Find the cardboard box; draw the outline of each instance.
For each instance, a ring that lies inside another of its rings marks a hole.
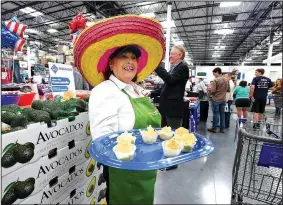
[[[96,176],[96,174],[95,170],[92,170],[92,174],[89,176],[87,176],[88,167],[92,160],[95,164],[95,161],[91,159],[79,165],[76,165],[75,168],[64,174],[65,175],[55,177],[49,181],[49,185],[47,185],[44,189],[33,195],[29,197],[24,200],[23,199],[19,199],[14,203],[27,204],[57,204],[57,203],[62,201],[68,197],[69,195],[71,190],[73,190],[73,187],[80,187],[84,184],[90,179],[94,176]]]
[[[86,158],[86,152],[88,145],[93,140],[82,140],[84,141],[79,141],[68,144],[70,145],[57,151],[57,148],[51,150],[50,154],[45,156],[41,158],[37,161],[33,163],[27,165],[9,174],[2,177],[2,197],[4,194],[4,190],[12,183],[19,181],[24,182],[25,180],[30,181],[34,181],[34,189],[30,195],[30,196],[35,194],[40,191],[46,187],[51,179],[57,176],[60,176],[64,174],[69,171],[72,167],[76,165],[81,164],[89,159],[90,157]],[[95,169],[96,164],[94,164],[92,169]]]
[[[90,179],[82,186],[81,187],[75,186],[70,190],[66,199],[61,202],[58,203],[61,204],[78,204],[88,201],[96,202],[96,188],[97,174]]]
[[[57,125],[53,127],[48,128],[46,124],[35,123],[30,125],[25,129],[14,132],[9,133],[2,135],[2,152],[3,154],[1,159],[2,173],[2,177],[20,168],[36,161],[43,156],[47,155],[50,150],[55,148],[60,149],[66,146],[69,142],[73,140],[78,141],[87,139],[91,139],[88,120],[89,120],[88,113],[84,112],[75,117],[75,120],[70,122],[66,119],[61,120],[57,121]],[[17,157],[15,157],[15,151],[18,147],[17,152]],[[6,162],[6,166],[3,166],[4,159]]]

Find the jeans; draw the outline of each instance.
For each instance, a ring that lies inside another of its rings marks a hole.
[[[225,126],[227,129],[230,125],[230,121],[231,111],[231,106],[233,101],[232,100],[228,100],[227,105],[228,103],[228,106],[229,112],[225,112]]]
[[[280,107],[276,107],[275,110],[275,116],[280,116],[281,112],[281,108]]]
[[[215,129],[216,129],[219,119],[219,114],[220,116],[220,129],[223,130],[224,130],[225,126],[225,101],[221,102],[219,102],[213,101],[212,103],[213,119],[213,124],[212,128]]]

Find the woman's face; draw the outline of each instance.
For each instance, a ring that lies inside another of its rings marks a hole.
[[[120,55],[121,56],[114,57],[114,58],[110,60],[109,65],[110,68],[113,72],[116,77],[117,78],[121,81],[128,84],[132,82],[133,78],[136,76],[137,72],[137,67],[138,65],[136,57],[132,52],[127,52]]]
[[[277,86],[281,86],[281,80],[279,78],[277,81],[276,79],[276,84]]]

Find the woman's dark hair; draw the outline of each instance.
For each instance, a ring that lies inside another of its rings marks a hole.
[[[112,74],[116,77],[113,72],[108,65],[107,71],[103,74],[105,79],[108,80],[109,80],[109,79]],[[132,80],[132,82],[135,82],[136,84],[137,80],[137,74]]]
[[[222,74],[222,72],[221,68],[217,67],[211,72],[216,73]]]
[[[239,86],[244,87],[248,86],[247,85],[247,81],[241,81],[239,84]]]
[[[252,83],[248,83],[248,86],[252,85],[250,84]]]
[[[263,75],[265,72],[265,70],[261,68],[257,69],[255,70]]]

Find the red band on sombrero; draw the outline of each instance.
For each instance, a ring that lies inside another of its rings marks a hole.
[[[113,53],[120,47],[116,47],[109,50],[100,58],[98,65],[98,71],[99,73],[103,73],[107,71],[108,65],[108,60],[112,53]],[[138,58],[137,60],[138,64],[137,73],[139,73],[145,66],[147,62],[148,56],[147,52],[142,48],[137,46],[140,50],[141,52],[141,56],[143,56],[143,58]]]
[[[76,64],[83,75],[90,84],[94,86],[103,81],[103,74],[107,69],[109,56],[118,48],[123,46],[132,45],[138,46],[142,54],[138,59],[138,67],[137,72],[139,82],[152,73],[162,60],[164,56],[165,47],[164,38],[161,25],[154,20],[147,18],[136,16],[119,16],[99,22],[88,28],[82,31],[75,43],[74,50],[74,56]]]

